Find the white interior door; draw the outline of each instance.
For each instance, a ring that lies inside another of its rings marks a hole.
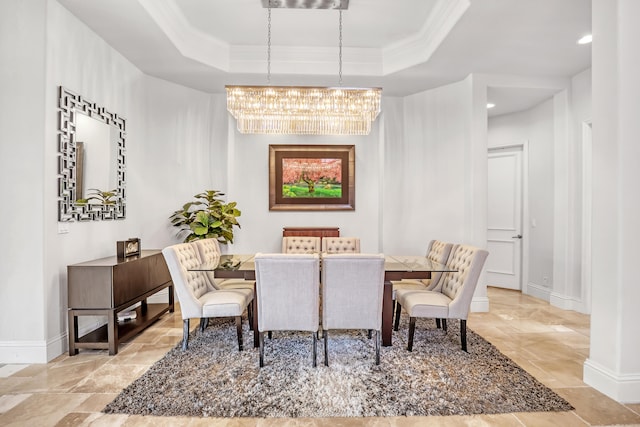
[[[487,260],[487,285],[519,290],[522,290],[522,217],[523,207],[522,189],[523,177],[522,146],[505,148],[490,149],[488,157],[488,188],[487,245],[490,255]]]

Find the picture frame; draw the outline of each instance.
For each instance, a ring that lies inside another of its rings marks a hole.
[[[355,210],[355,145],[269,145],[269,210],[282,211]]]
[[[125,259],[134,256],[140,255],[141,251],[141,244],[139,238],[132,238],[122,241],[117,241],[117,257],[120,259]]]

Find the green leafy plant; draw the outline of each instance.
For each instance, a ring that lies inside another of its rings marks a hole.
[[[114,205],[117,201],[114,199],[117,195],[117,190],[113,190],[105,191],[97,189],[89,189],[89,194],[87,198],[76,199],[76,204],[81,205],[85,205],[91,203],[92,200],[96,200],[99,202],[95,204],[110,205]]]
[[[194,196],[195,201],[188,202],[183,205],[182,209],[175,211],[169,218],[173,226],[179,228],[178,235],[185,235],[184,242],[188,242],[199,239],[210,238],[215,238],[222,244],[233,243],[233,227],[241,228],[236,218],[241,215],[241,211],[236,208],[237,204],[236,202],[225,203],[221,197],[224,193],[214,190],[207,190]]]

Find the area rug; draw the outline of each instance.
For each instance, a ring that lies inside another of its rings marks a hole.
[[[118,395],[102,412],[164,416],[220,417],[369,417],[488,414],[516,412],[566,411],[574,409],[570,404],[531,376],[480,336],[468,329],[468,354],[460,349],[458,323],[452,321],[446,334],[430,320],[418,319],[413,352],[406,351],[406,318],[399,332],[394,332],[394,347],[381,347],[381,364],[376,366],[373,342],[365,332],[346,332],[332,331],[329,335],[329,367],[323,366],[323,340],[318,340],[318,366],[313,369],[311,361],[312,338],[308,333],[274,333],[272,339],[265,338],[265,367],[259,369],[259,350],[252,347],[252,334],[245,325],[245,351],[238,352],[234,322],[216,318],[203,333],[197,330],[192,333],[188,350],[184,353],[178,345]]]

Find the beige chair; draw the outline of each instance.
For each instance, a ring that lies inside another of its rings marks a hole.
[[[260,357],[260,367],[264,366],[264,332],[279,331],[307,331],[312,332],[313,344],[313,366],[316,367],[317,342],[319,323],[319,254],[264,254],[258,253],[255,257],[256,291]]]
[[[214,288],[219,290],[240,289],[246,289],[250,290],[253,298],[255,286],[255,280],[245,280],[240,278],[226,279],[216,278],[214,270],[202,272],[206,277],[210,285]],[[202,262],[207,264],[216,265],[219,261],[221,254],[219,243],[216,239],[212,238],[193,240],[190,244],[194,245],[197,249]],[[253,324],[252,320],[253,316],[251,303],[247,308],[248,317],[250,328]]]
[[[466,321],[477,282],[488,254],[487,250],[465,245],[457,245],[449,257],[448,265],[458,271],[443,273],[442,282],[441,291],[436,291],[402,289],[397,291],[397,303],[406,310],[410,317],[408,343],[407,350],[412,351],[416,317],[442,319],[443,331],[447,331],[446,319],[459,319],[462,350],[467,351],[466,334]]]
[[[320,237],[304,236],[285,236],[282,241],[282,253],[293,254],[304,254],[319,253],[321,250],[321,241]]]
[[[164,248],[162,252],[167,264],[178,299],[183,320],[183,341],[182,350],[188,350],[189,320],[197,317],[201,322],[201,331],[206,327],[206,319],[213,317],[235,317],[239,351],[243,350],[242,329],[242,314],[253,299],[253,291],[248,289],[239,289],[219,290],[214,288],[207,279],[206,275],[199,271],[188,271],[191,269],[203,264],[196,247],[192,243],[183,243]]]
[[[394,330],[398,331],[401,313],[397,303],[396,292],[401,289],[418,290],[427,290],[440,291],[440,280],[442,276],[443,272],[431,272],[431,279],[405,279],[398,281],[391,281],[393,288],[392,298],[395,303],[395,315]],[[426,256],[429,260],[445,265],[447,261],[454,245],[452,244],[437,240],[431,240],[428,245]],[[440,322],[438,318],[438,328]]]
[[[322,242],[322,252],[330,254],[339,253],[360,253],[360,239],[355,237],[323,237]]]
[[[362,329],[375,331],[375,341],[376,365],[380,364],[380,334],[382,322],[382,306],[384,283],[384,254],[327,254],[322,257],[322,322],[324,342],[324,364],[328,366],[328,330]]]

